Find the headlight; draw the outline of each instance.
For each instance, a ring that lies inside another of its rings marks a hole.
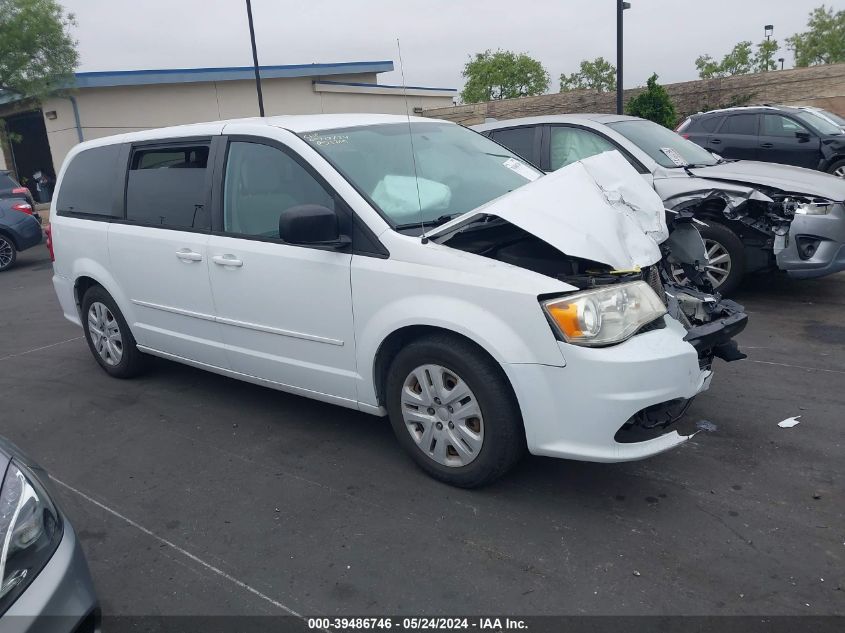
[[[616,284],[593,290],[575,293],[564,297],[543,301],[542,306],[559,332],[567,342],[587,346],[602,346],[621,342],[630,337],[643,326],[666,314],[666,308],[653,290],[643,280],[630,283]]]
[[[825,215],[829,213],[832,206],[832,204],[826,203],[807,203],[803,204],[800,204],[795,207],[795,214],[814,215]]]
[[[62,527],[57,510],[36,478],[27,474],[12,461],[7,470],[0,494],[0,614],[4,613],[47,563],[57,547],[62,535]]]

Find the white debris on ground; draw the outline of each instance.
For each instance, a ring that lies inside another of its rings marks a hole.
[[[785,419],[778,423],[778,426],[782,428],[790,428],[795,426],[801,422],[797,419],[801,417],[800,415]]]

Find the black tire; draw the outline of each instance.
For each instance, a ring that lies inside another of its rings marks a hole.
[[[134,377],[143,372],[146,367],[146,357],[137,349],[136,342],[123,316],[113,299],[105,289],[100,286],[91,286],[83,296],[81,318],[86,340],[93,356],[106,373],[115,378],[126,379]],[[119,329],[121,341],[121,356],[118,363],[110,364],[101,356],[96,347],[89,325],[89,314],[91,306],[96,303],[104,305],[110,312]]]
[[[16,263],[17,251],[14,241],[4,234],[0,233],[0,252],[3,256],[0,259],[0,273],[13,267]]]
[[[730,270],[727,277],[714,289],[724,296],[732,294],[740,284],[745,273],[745,248],[739,236],[726,226],[705,219],[707,226],[698,228],[705,242],[710,241],[718,243],[730,257]]]
[[[834,175],[838,177],[845,178],[845,159],[834,162],[828,169],[828,174]],[[835,173],[840,170],[839,174]]]
[[[525,433],[520,410],[508,380],[497,362],[471,343],[457,336],[445,333],[432,335],[414,341],[402,348],[392,361],[386,380],[385,390],[387,407],[391,424],[401,446],[422,469],[437,480],[459,487],[474,488],[488,484],[500,477],[516,464],[525,452]],[[406,380],[415,369],[428,364],[439,365],[453,372],[463,380],[475,396],[483,421],[483,439],[480,450],[474,459],[465,465],[451,466],[439,463],[422,450],[409,431],[404,419],[401,399]]]

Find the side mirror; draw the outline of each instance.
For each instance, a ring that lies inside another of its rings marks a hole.
[[[810,133],[803,131],[796,131],[795,134],[796,138],[801,142],[806,142],[810,141],[811,137]]]
[[[279,219],[279,237],[289,244],[321,246],[329,248],[343,248],[352,242],[348,236],[340,234],[339,219],[335,211],[320,205],[297,205],[282,212]]]

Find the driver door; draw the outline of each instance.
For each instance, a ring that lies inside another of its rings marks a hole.
[[[280,142],[254,137],[229,137],[225,161],[218,179],[215,228],[208,244],[208,267],[218,320],[232,370],[295,391],[331,396],[330,400],[356,400],[355,357],[350,278],[351,252],[288,244],[279,238],[279,218],[284,210],[300,205],[317,205],[342,210],[339,198],[303,159]]]

